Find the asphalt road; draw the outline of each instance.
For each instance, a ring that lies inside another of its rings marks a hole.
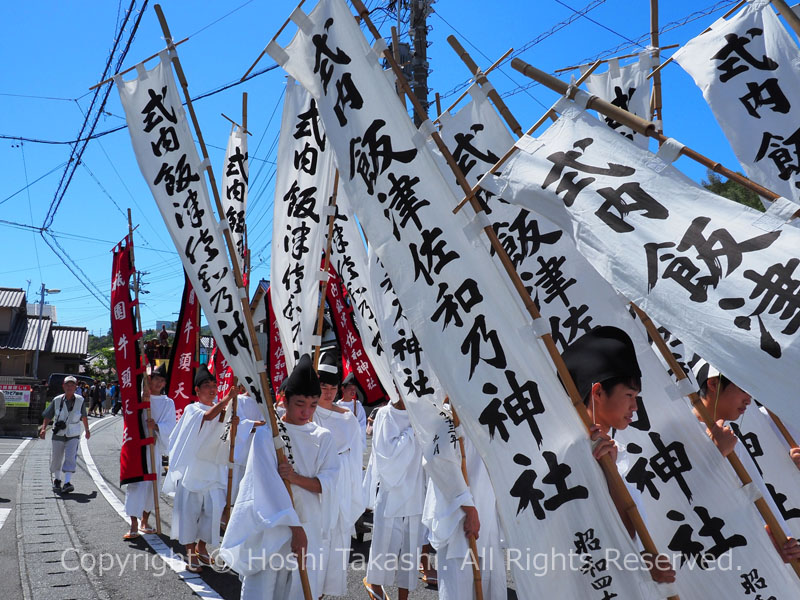
[[[240,583],[236,573],[219,573],[207,568],[199,577],[184,571],[180,546],[168,538],[172,514],[171,498],[161,495],[162,535],[141,537],[132,541],[122,541],[128,523],[117,513],[124,498],[124,490],[118,486],[122,417],[106,416],[101,418],[90,418],[92,437],[78,453],[78,468],[72,480],[76,491],[59,497],[51,491],[49,476],[50,440],[25,440],[17,438],[0,438],[0,579],[2,583],[2,600],[86,600],[91,598],[120,600],[164,597],[172,599],[204,597],[210,599],[238,600],[240,593]],[[371,537],[367,532],[363,543],[353,542],[348,580],[348,599],[363,599],[368,597],[362,584]],[[409,597],[413,600],[434,600],[439,594],[421,584]],[[397,598],[396,588],[386,588],[390,598]]]

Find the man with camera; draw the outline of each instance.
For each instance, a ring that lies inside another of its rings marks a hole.
[[[61,386],[65,393],[54,398],[43,413],[43,422],[39,432],[39,438],[44,439],[48,424],[53,420],[52,448],[50,470],[53,476],[53,491],[57,493],[71,493],[75,487],[70,483],[70,479],[76,468],[77,451],[81,433],[81,421],[85,431],[85,435],[88,440],[90,436],[87,413],[83,397],[75,393],[77,386],[77,379],[72,376],[67,376]]]

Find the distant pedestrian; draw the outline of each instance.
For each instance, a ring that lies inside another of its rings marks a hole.
[[[99,396],[100,396],[101,410],[101,414],[107,414],[109,410],[110,406],[111,399],[107,392],[106,382],[102,382],[101,384]]]
[[[118,382],[114,382],[113,391],[112,395],[113,403],[112,413],[115,415],[118,414],[121,409],[121,402],[120,387]]]
[[[100,384],[96,383],[90,388],[89,393],[91,403],[89,411],[89,415],[98,417],[102,416],[102,407],[100,399]]]
[[[78,445],[81,433],[81,421],[85,432],[86,439],[90,438],[87,414],[83,396],[76,394],[77,385],[75,376],[67,376],[62,384],[63,394],[55,397],[42,414],[43,422],[39,431],[39,437],[44,440],[48,424],[53,421],[52,449],[51,454],[50,470],[53,478],[52,484],[54,493],[69,493],[75,490],[70,478],[76,469],[76,461]]]

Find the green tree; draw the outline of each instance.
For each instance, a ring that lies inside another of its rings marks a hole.
[[[98,350],[96,359],[86,365],[86,375],[101,380],[109,381],[117,379],[115,356],[113,347],[106,347]]]
[[[701,181],[701,185],[710,191],[733,201],[750,207],[762,212],[765,210],[760,199],[760,196],[753,191],[730,179],[724,181],[718,174],[708,169],[707,174],[708,181]]]

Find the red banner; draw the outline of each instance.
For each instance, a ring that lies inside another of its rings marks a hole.
[[[185,408],[189,404],[197,400],[194,390],[194,374],[198,364],[196,356],[199,338],[199,304],[195,293],[186,275],[180,312],[170,356],[169,378],[167,383],[168,397],[172,399],[175,405],[176,418],[180,419]]]
[[[233,371],[214,340],[214,347],[209,358],[208,368],[210,373],[215,376],[217,383],[217,400],[220,401],[228,394],[233,382]]]
[[[329,278],[327,286],[326,298],[335,327],[341,350],[344,378],[353,371],[358,382],[365,393],[367,405],[371,405],[386,399],[386,394],[364,350],[363,345],[352,315],[353,308],[346,298],[346,291],[333,266],[329,264]]]
[[[276,395],[283,381],[288,376],[286,363],[274,311],[271,302],[271,288],[268,288],[266,296],[267,309],[269,314],[269,347],[268,360],[271,384]]]
[[[111,324],[123,417],[123,436],[120,454],[120,484],[153,480],[157,475],[148,472],[146,456],[148,444],[153,442],[153,438],[146,438],[142,418],[142,412],[150,403],[141,403],[141,391],[143,368],[140,363],[139,346],[138,341],[142,335],[137,330],[134,314],[134,305],[130,293],[130,279],[135,270],[132,261],[132,240],[127,237],[114,248],[111,293]]]

